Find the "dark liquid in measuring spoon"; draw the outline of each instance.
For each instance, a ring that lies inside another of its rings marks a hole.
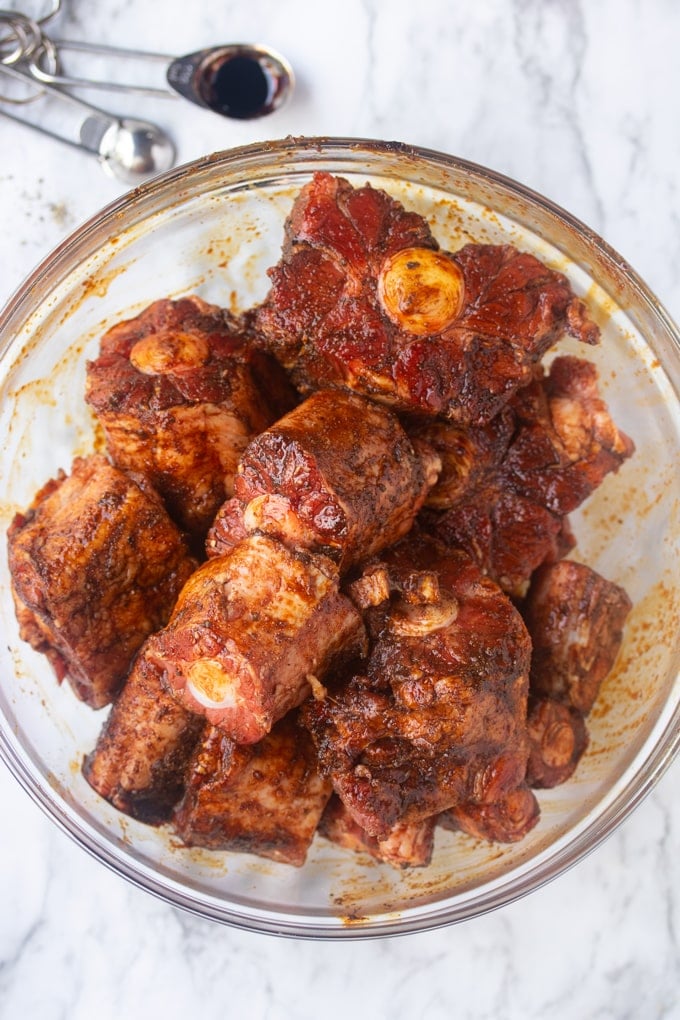
[[[271,78],[256,59],[248,56],[236,55],[224,61],[215,71],[211,81],[209,105],[216,111],[235,119],[247,119],[267,112],[267,106],[272,90]]]
[[[287,99],[293,88],[293,73],[283,59],[265,48],[246,44],[234,44],[201,50],[173,60],[167,68],[166,77],[169,85],[178,94],[201,106],[206,107],[223,116],[238,119],[248,119],[264,116],[279,108]]]

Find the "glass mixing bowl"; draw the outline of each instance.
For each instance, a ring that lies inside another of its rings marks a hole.
[[[0,511],[3,536],[15,511],[27,508],[39,486],[96,445],[93,424],[83,400],[86,359],[94,356],[103,330],[158,298],[193,293],[218,304],[245,309],[263,298],[268,286],[265,270],[278,259],[285,216],[297,191],[318,168],[382,187],[428,218],[442,246],[454,249],[468,240],[514,243],[567,274],[575,290],[586,297],[604,335],[600,347],[585,349],[566,341],[559,348],[595,361],[614,420],[634,439],[638,450],[617,475],[609,476],[572,522],[579,542],[575,555],[627,589],[634,603],[621,653],[590,718],[591,744],[574,777],[562,787],[539,793],[542,820],[522,843],[506,846],[483,844],[463,835],[439,830],[432,866],[401,873],[317,839],[302,870],[244,855],[182,849],[165,830],[147,827],[121,815],[93,793],[80,774],[81,757],[93,747],[104,718],[77,701],[66,684],[59,688],[47,662],[19,639],[4,554],[0,566],[0,611],[4,638],[0,652],[0,751],[7,765],[34,800],[83,847],[121,875],[171,903],[216,920],[251,930],[314,938],[359,938],[425,930],[460,920],[504,904],[552,879],[595,847],[641,800],[671,761],[679,745],[680,569],[680,346],[676,327],[636,273],[596,235],[553,204],[502,176],[449,156],[391,143],[337,139],[286,140],[219,153],[174,170],[123,196],[65,240],[30,276],[0,316]]]

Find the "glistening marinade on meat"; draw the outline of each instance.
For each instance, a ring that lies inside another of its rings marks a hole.
[[[235,499],[244,532],[268,534],[293,547],[315,551],[332,558],[343,572],[398,541],[409,532],[441,469],[440,455],[423,440],[410,438],[394,412],[357,394],[330,390],[317,391],[249,443],[241,457],[234,480]],[[218,512],[208,537],[209,556],[233,543],[235,504],[229,502]]]
[[[192,574],[180,593],[167,626],[148,638],[146,656],[161,670],[166,687],[184,707],[202,715],[238,743],[258,742],[271,730],[273,724],[305,699],[316,680],[345,659],[362,654],[366,636],[360,613],[341,591],[335,566],[321,556],[293,550],[263,534],[250,535],[223,556],[209,559]]]
[[[301,868],[317,835],[337,847],[397,869],[428,866],[442,830],[496,843],[517,843],[540,824],[540,790],[568,781],[588,747],[588,715],[617,658],[631,604],[625,590],[576,560],[578,541],[569,516],[634,453],[634,442],[613,422],[593,363],[558,350],[562,337],[597,344],[600,331],[566,276],[512,245],[467,243],[458,250],[443,250],[426,219],[380,189],[321,172],[313,175],[292,204],[265,299],[239,316],[196,295],[158,298],[140,313],[110,326],[88,368],[85,397],[102,430],[105,450],[57,472],[9,529],[9,561],[20,633],[92,708],[112,703],[97,743],[84,757],[83,777],[114,808],[147,824],[168,826],[178,843],[215,852],[242,851]]]
[[[485,578],[463,551],[446,550],[431,540],[408,538],[383,555],[387,573],[394,577],[389,598],[365,611],[372,643],[366,660],[331,687],[328,698],[307,700],[300,715],[314,738],[322,771],[330,776],[335,790],[362,830],[383,841],[396,824],[420,822],[461,802],[487,803],[496,800],[524,780],[527,758],[526,719],[530,661],[530,638],[518,611],[492,580]],[[416,578],[424,569],[435,582],[419,593]]]
[[[254,321],[273,352],[303,392],[334,385],[362,393],[404,412],[437,415],[466,425],[488,423],[520,387],[531,380],[533,366],[566,333],[590,345],[599,341],[599,330],[563,275],[550,269],[532,255],[507,245],[468,244],[453,254],[441,251],[426,221],[371,185],[354,189],[347,180],[318,172],[300,193],[287,220],[282,259],[270,271],[272,287]]]

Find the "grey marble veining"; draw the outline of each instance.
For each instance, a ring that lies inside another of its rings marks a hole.
[[[263,1020],[372,1017],[478,1020],[636,1020],[680,1018],[680,815],[677,800],[680,772],[677,762],[633,815],[594,853],[545,888],[495,913],[441,931],[385,941],[344,944],[295,942],[226,929],[177,910],[132,887],[93,860],[44,818],[4,768],[0,768],[0,1017],[4,1020],[118,1020],[122,1017],[241,1016]],[[678,125],[680,6],[670,0],[489,0],[453,4],[448,0],[347,0],[338,8],[311,0],[193,3],[166,0],[162,7],[133,0],[111,4],[65,0],[59,34],[181,53],[215,42],[249,39],[267,42],[288,56],[298,73],[298,91],[290,106],[267,122],[229,123],[179,101],[144,101],[144,114],[174,133],[181,162],[220,148],[270,137],[325,134],[396,139],[450,152],[505,173],[544,194],[590,225],[632,263],[677,320],[680,316],[680,129]],[[0,301],[4,301],[37,262],[73,228],[123,192],[91,159],[0,118]],[[141,100],[118,99],[116,110],[140,112]],[[21,8],[39,15],[40,0],[22,0]]]

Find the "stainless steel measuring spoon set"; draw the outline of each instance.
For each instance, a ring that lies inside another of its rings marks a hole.
[[[237,43],[214,46],[178,58],[163,54],[53,38],[45,29],[62,9],[62,0],[52,0],[51,10],[37,20],[16,11],[0,9],[0,114],[96,156],[109,174],[132,186],[173,166],[176,148],[168,135],[155,124],[129,117],[119,117],[74,95],[74,91],[95,90],[184,99],[230,119],[254,119],[276,111],[287,101],[294,87],[294,73],[285,59],[270,48],[256,44]],[[114,60],[153,63],[164,69],[164,85],[143,85],[67,75],[63,68],[63,56],[70,51]],[[28,105],[44,99],[59,105],[61,114],[76,117],[70,134],[65,130],[58,131],[21,115]]]

